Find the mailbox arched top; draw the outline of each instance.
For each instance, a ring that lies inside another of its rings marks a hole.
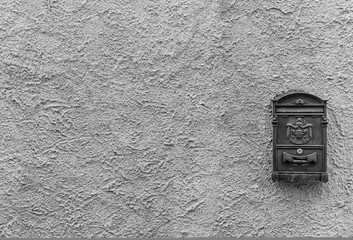
[[[315,104],[324,104],[328,101],[326,100],[324,100],[312,94],[307,93],[303,92],[296,92],[294,93],[286,94],[277,98],[273,99],[273,101],[277,104],[291,104],[296,105]]]

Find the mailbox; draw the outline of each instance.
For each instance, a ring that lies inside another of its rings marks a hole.
[[[277,181],[281,180],[293,182],[295,181],[306,182],[320,181],[324,182],[328,182],[327,165],[327,129],[326,100],[323,100],[316,96],[307,93],[295,92],[272,100],[273,112],[273,165],[272,180]]]

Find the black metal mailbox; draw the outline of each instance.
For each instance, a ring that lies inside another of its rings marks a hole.
[[[323,100],[316,96],[306,93],[296,92],[285,95],[277,99],[272,100],[273,112],[273,165],[272,180],[275,181],[283,180],[288,181],[299,181],[304,182],[321,181],[328,182],[327,165],[327,129],[326,100]]]

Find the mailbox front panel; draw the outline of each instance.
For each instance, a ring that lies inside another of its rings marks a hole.
[[[279,115],[278,117],[277,144],[300,145],[323,145],[323,139],[322,120],[321,116],[309,116],[289,115],[283,116]]]
[[[305,93],[293,93],[284,96],[278,99],[273,100],[273,168],[272,179],[275,181],[279,180],[298,181],[322,181],[326,182],[328,180],[326,166],[326,150],[327,146],[326,131],[327,122],[326,115],[326,101],[319,98],[313,95]]]

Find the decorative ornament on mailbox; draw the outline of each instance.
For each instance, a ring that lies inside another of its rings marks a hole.
[[[306,182],[319,181],[328,182],[327,165],[327,127],[326,104],[327,100],[323,100],[318,97],[311,94],[300,92],[294,92],[272,100],[273,112],[273,165],[272,180],[277,181],[281,180]]]

